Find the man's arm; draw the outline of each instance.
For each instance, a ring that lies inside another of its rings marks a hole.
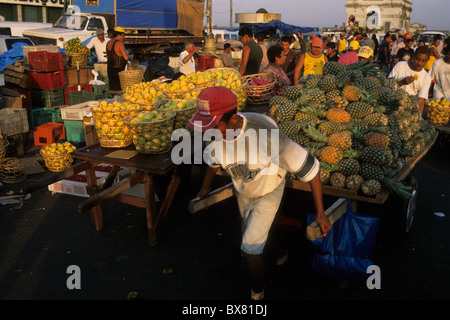
[[[304,60],[305,55],[301,55],[299,58],[299,60],[295,67],[294,71],[294,75],[293,79],[294,81],[294,85],[298,85],[298,81],[300,77],[302,68],[303,68]]]
[[[243,50],[242,61],[240,66],[240,70],[239,70],[242,77],[244,75],[248,61],[250,52],[250,48],[246,45],[244,45]]]
[[[316,221],[319,225],[322,232],[320,237],[324,237],[331,230],[332,226],[328,218],[325,214],[323,204],[323,199],[322,186],[319,171],[314,178],[309,182],[311,188],[314,201],[316,210]]]
[[[119,50],[121,53],[123,57],[126,61],[130,61],[132,60],[129,56],[125,48],[124,44],[120,41],[118,41],[118,44]]]
[[[211,184],[217,172],[220,168],[220,166],[214,167],[212,167],[208,166],[207,171],[206,171],[202,185],[197,195],[196,200],[200,200],[206,197],[209,193],[211,189]]]
[[[193,51],[190,53],[185,57],[184,58],[182,61],[183,63],[187,63],[192,56],[200,50],[200,48],[198,47],[194,47]]]

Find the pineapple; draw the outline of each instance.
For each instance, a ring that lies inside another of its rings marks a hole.
[[[338,108],[345,109],[349,102],[348,100],[341,96],[337,97],[335,97],[330,99],[330,101],[335,108]]]
[[[274,118],[277,123],[293,120],[298,108],[297,105],[292,102],[286,102],[278,107],[275,112],[274,114]]]
[[[389,145],[390,141],[388,135],[382,133],[374,132],[370,132],[365,135],[365,139],[364,141],[366,146],[376,146],[385,149],[387,149]]]
[[[319,159],[320,161],[325,162],[331,164],[337,164],[343,157],[343,151],[338,148],[331,146],[325,146],[324,148],[320,149],[318,153]]]
[[[290,100],[294,100],[300,97],[302,93],[302,89],[300,87],[296,86],[289,86],[284,89],[286,98]]]
[[[359,190],[364,180],[363,179],[360,175],[356,174],[351,175],[347,176],[345,183],[345,187],[352,190]]]
[[[361,186],[361,190],[365,195],[370,196],[374,196],[380,192],[381,192],[381,184],[379,181],[371,179],[372,180],[367,180],[362,183]]]
[[[375,113],[368,114],[368,115],[364,117],[363,121],[369,126],[387,126],[389,121],[388,116],[387,116],[383,113],[377,112],[373,112]]]
[[[290,138],[292,139],[292,137],[298,134],[301,128],[301,126],[299,122],[292,120],[288,121],[282,122],[278,124],[279,129]]]
[[[345,187],[346,177],[345,175],[339,172],[334,172],[331,176],[329,182],[332,186],[340,188],[344,188]]]
[[[359,173],[360,167],[358,160],[354,159],[347,158],[343,158],[337,165],[336,171],[343,173],[344,175],[349,176],[354,175]]]
[[[294,121],[301,122],[305,122],[303,123],[309,124],[315,127],[316,126],[320,123],[320,119],[315,114],[306,112],[298,111],[294,117]]]
[[[385,149],[379,147],[373,146],[367,146],[362,149],[360,156],[360,161],[366,163],[379,166],[384,164],[386,160],[386,153]]]
[[[323,121],[317,126],[318,130],[326,135],[330,135],[334,133],[337,133],[343,131],[344,128],[342,124],[335,122],[327,121]]]
[[[348,100],[350,102],[356,102],[361,100],[363,96],[363,91],[355,85],[354,85],[348,84],[350,85],[346,85],[342,91],[342,96]]]
[[[323,76],[324,75],[317,75],[311,74],[307,76],[305,80],[305,87],[308,88],[316,88],[318,85],[318,83]]]
[[[318,88],[326,93],[337,89],[336,83],[336,77],[333,75],[329,74],[322,77],[318,82]]]
[[[347,65],[344,65],[337,62],[332,61],[328,61],[328,62],[324,64],[322,72],[323,72],[323,75],[330,75],[328,74],[335,75],[335,76],[339,74],[339,72],[344,71],[347,67]]]
[[[320,165],[319,174],[322,184],[328,184],[332,173],[335,169],[335,165],[332,165],[324,162],[320,162]]]
[[[326,92],[325,95],[327,101],[332,99],[341,97],[341,91],[339,90],[333,90]]]
[[[344,110],[345,109],[336,108],[332,108],[330,109],[329,109],[326,115],[326,118],[328,121],[340,123],[345,123],[350,121],[351,117],[350,113]]]
[[[379,87],[379,83],[378,83],[372,79],[368,78],[359,78],[354,80],[355,84],[356,85],[364,90],[369,92],[373,92],[375,90]]]
[[[301,133],[298,133],[289,138],[291,138],[294,142],[295,142],[303,147],[306,147],[309,143],[310,145],[311,139],[305,135]]]
[[[366,163],[361,163],[360,166],[360,173],[364,180],[375,180],[380,181],[380,182],[384,180],[384,174],[382,169],[376,166]]]
[[[365,102],[351,102],[343,109],[350,113],[351,117],[357,119],[361,119],[373,112],[373,106]]]
[[[341,131],[343,132],[334,133],[330,135],[327,139],[327,143],[328,145],[340,148],[342,150],[349,150],[352,144],[352,140],[351,133],[348,131]]]
[[[289,102],[289,98],[287,97],[280,96],[276,95],[276,96],[271,97],[269,101],[269,108],[275,105],[280,105],[284,103]]]
[[[325,102],[326,100],[325,92],[317,88],[313,88],[309,90],[308,89],[307,93],[310,97],[311,101],[315,101],[321,103]]]

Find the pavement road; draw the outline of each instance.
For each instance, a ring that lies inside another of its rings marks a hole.
[[[148,247],[145,210],[108,200],[103,205],[105,229],[97,232],[90,220],[89,213],[77,213],[76,208],[83,198],[62,194],[52,194],[46,187],[34,192],[21,209],[14,209],[12,205],[0,205],[0,300],[125,300],[130,292],[137,292],[140,300],[156,301],[195,300],[203,301],[210,300],[245,301],[249,299],[249,282],[246,268],[239,251],[240,227],[236,202],[230,199],[194,216],[187,211],[187,202],[196,195],[202,179],[201,168],[196,168],[191,175],[183,178],[170,211],[162,226],[158,247]],[[416,213],[410,234],[403,241],[392,237],[398,232],[392,226],[395,219],[385,206],[360,204],[359,212],[383,215],[372,260],[381,270],[381,288],[369,290],[365,283],[351,282],[344,288],[340,288],[338,279],[309,274],[308,270],[312,252],[311,245],[305,238],[305,222],[301,229],[274,228],[275,232],[284,240],[290,254],[287,264],[278,267],[270,263],[268,282],[266,288],[266,299],[277,301],[339,299],[362,300],[433,300],[450,298],[450,198],[449,141],[441,136],[435,145],[412,171],[419,184]],[[313,203],[310,193],[293,190],[287,190],[282,212],[304,221],[307,212],[311,212]],[[23,185],[41,179],[51,172],[28,176],[27,182],[5,185],[0,195],[12,190],[18,193]],[[67,282],[72,273],[70,266],[78,266],[80,273],[80,289],[68,289]],[[224,178],[218,177],[216,183],[221,186]],[[337,199],[325,198],[327,204]],[[163,176],[160,182],[163,186],[165,181]]]

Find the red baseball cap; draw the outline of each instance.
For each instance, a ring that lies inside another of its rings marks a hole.
[[[323,40],[320,38],[314,38],[312,41],[312,47],[318,47],[322,48],[323,46]]]
[[[208,87],[201,91],[197,98],[197,111],[188,123],[188,127],[197,131],[205,131],[214,128],[220,120],[223,114],[236,108],[237,108],[237,95],[232,91],[226,87],[222,86]]]

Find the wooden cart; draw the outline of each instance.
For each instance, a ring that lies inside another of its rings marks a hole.
[[[124,158],[116,158],[107,156],[119,149],[103,148],[97,143],[80,149],[72,153],[73,157],[81,161],[67,169],[24,187],[22,193],[27,194],[36,190],[84,171],[86,172],[87,187],[90,197],[78,205],[78,212],[82,213],[91,210],[91,218],[98,232],[104,228],[101,203],[107,200],[114,200],[138,207],[145,208],[148,228],[148,239],[150,246],[158,245],[157,234],[162,222],[168,211],[180,181],[182,167],[176,165],[172,162],[170,152],[156,155],[144,155],[139,153],[128,159]],[[171,179],[159,209],[156,208],[154,175],[171,174]],[[95,167],[100,164],[105,164],[113,166],[105,182],[101,187],[97,185],[95,174]],[[123,193],[123,192],[142,182],[144,186],[144,198]],[[115,177],[121,168],[128,168],[134,170],[133,174],[114,184]],[[133,145],[119,150],[127,152],[135,151]]]
[[[424,157],[434,144],[438,136],[438,132],[435,132],[430,140],[402,169],[397,172],[397,179],[412,187],[411,195],[409,199],[404,199],[385,190],[379,193],[374,197],[362,195],[353,190],[324,185],[322,187],[324,195],[339,198],[341,198],[326,210],[326,215],[334,222],[345,213],[346,203],[341,200],[343,197],[349,199],[353,211],[356,212],[358,202],[363,202],[378,205],[384,205],[389,199],[395,203],[395,209],[400,208],[400,212],[401,228],[398,232],[401,236],[410,232],[415,212],[415,206],[417,195],[417,181],[410,173],[416,164]],[[199,201],[194,199],[189,203],[189,212],[196,213],[233,196],[236,194],[232,182],[222,187],[213,191],[204,199]],[[286,188],[309,192],[312,192],[309,183],[304,183],[299,181],[287,179],[286,184]],[[287,218],[281,215],[277,215],[274,223],[295,226],[300,226],[300,222],[295,219]],[[317,238],[320,233],[318,226],[315,222],[307,228],[307,235],[308,239],[313,240]],[[224,172],[219,171],[219,175]]]

